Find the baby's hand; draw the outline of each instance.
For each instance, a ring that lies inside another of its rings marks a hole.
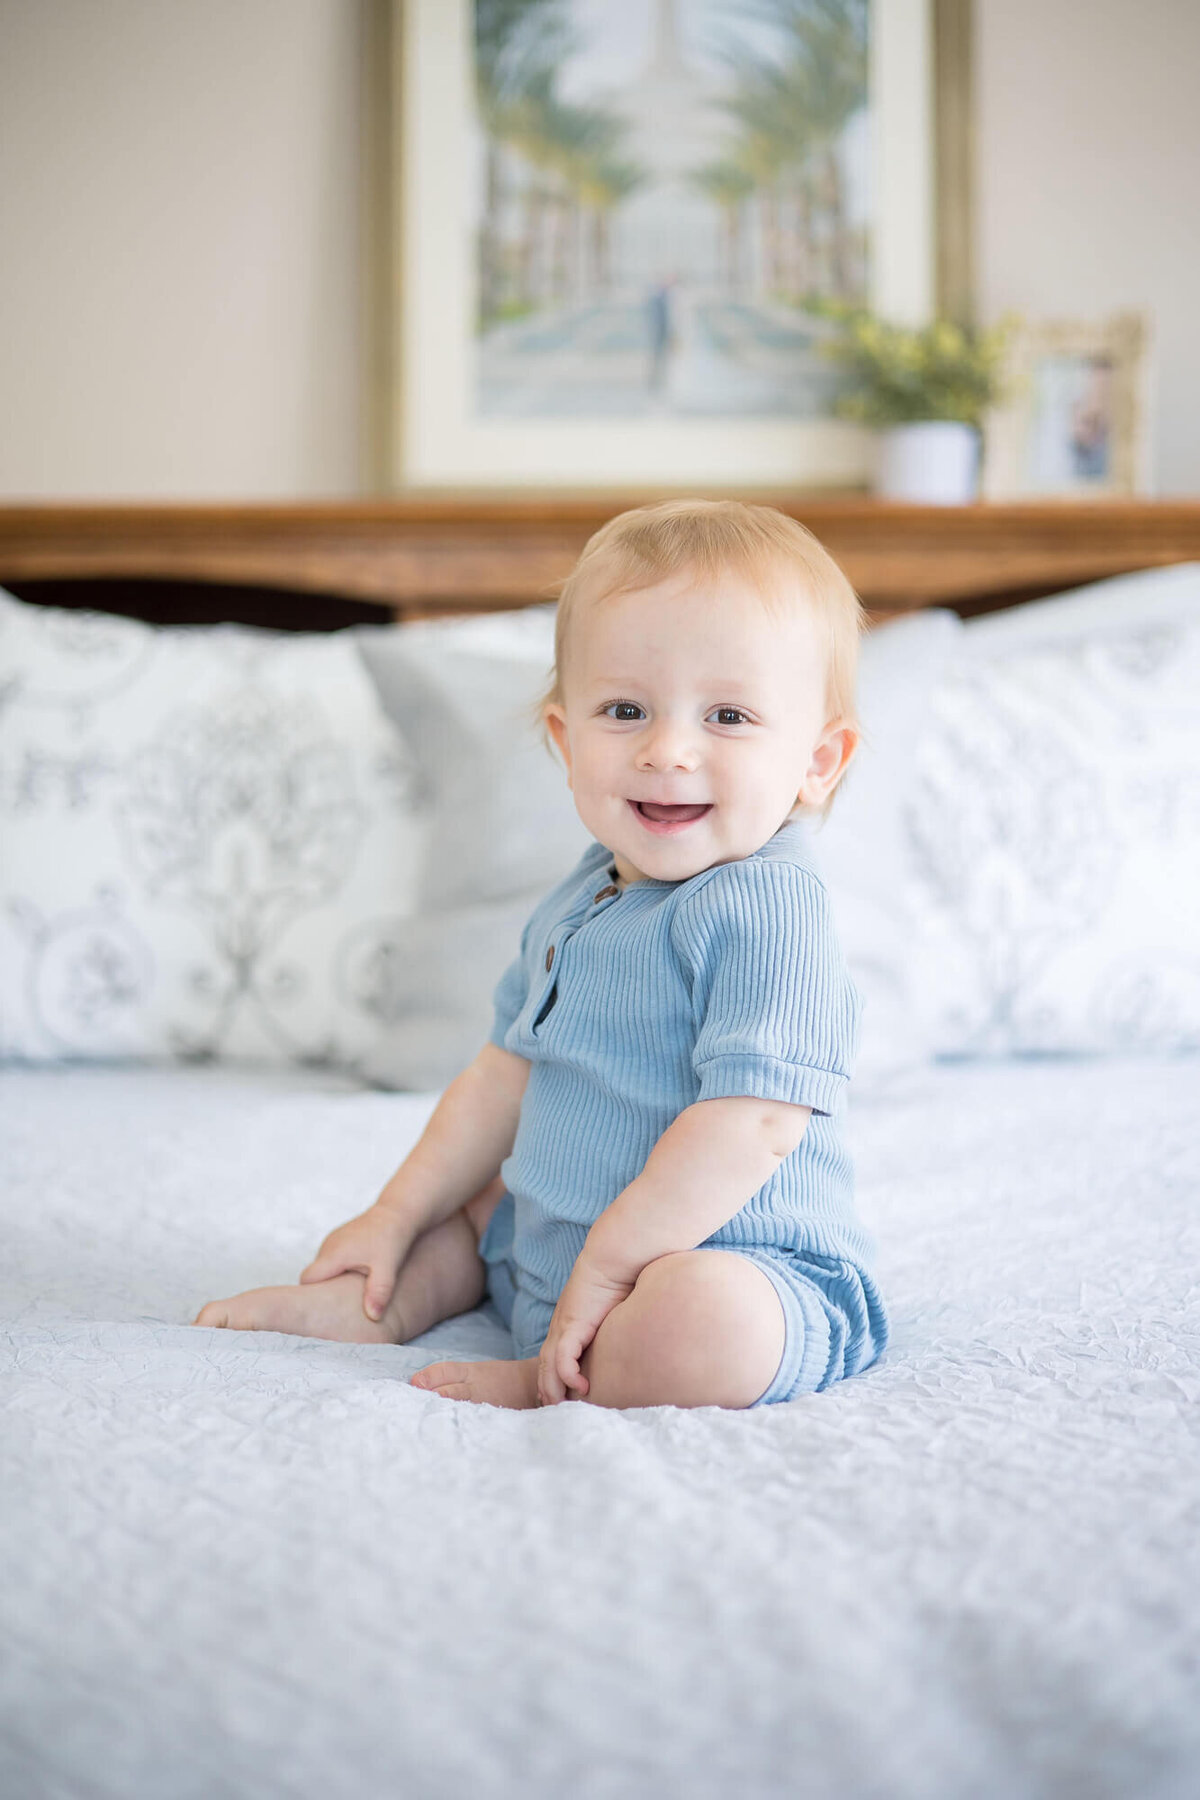
[[[589,1383],[580,1370],[580,1360],[607,1314],[630,1294],[635,1281],[614,1279],[589,1262],[586,1250],[578,1258],[556,1306],[546,1338],[538,1358],[538,1393],[540,1405],[555,1404],[573,1395],[571,1389],[581,1398],[587,1395]]]
[[[393,1213],[378,1204],[334,1230],[324,1240],[315,1259],[300,1273],[301,1284],[325,1281],[351,1270],[367,1277],[363,1292],[363,1310],[373,1322],[381,1318],[392,1296],[398,1273],[408,1253],[410,1233],[406,1224]]]

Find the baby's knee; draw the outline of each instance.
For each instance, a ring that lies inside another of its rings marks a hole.
[[[633,1290],[644,1297],[649,1315],[669,1319],[673,1331],[687,1335],[716,1332],[724,1339],[739,1339],[773,1332],[777,1322],[782,1329],[782,1310],[771,1282],[752,1262],[734,1252],[699,1249],[667,1254],[644,1267]]]
[[[645,1266],[636,1280],[634,1293],[642,1302],[647,1323],[653,1320],[668,1322],[673,1333],[687,1334],[712,1324],[716,1318],[739,1310],[739,1298],[736,1281],[731,1284],[729,1271],[722,1266],[723,1259],[701,1249],[666,1254]]]
[[[694,1250],[671,1253],[655,1260],[642,1271],[629,1298],[609,1316],[597,1337],[597,1348],[610,1354],[599,1358],[640,1396],[609,1403],[747,1406],[768,1388],[783,1353],[785,1328],[781,1304],[770,1280],[749,1260],[731,1252]],[[611,1323],[607,1345],[600,1345],[600,1336]]]

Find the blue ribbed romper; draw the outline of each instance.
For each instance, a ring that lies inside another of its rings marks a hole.
[[[511,1330],[518,1357],[536,1353],[591,1224],[641,1171],[654,1145],[681,1111],[698,1100],[746,1095],[810,1106],[813,1113],[799,1147],[703,1247],[737,1250],[759,1264],[778,1290],[788,1335],[779,1371],[757,1405],[813,1391],[869,1365],[886,1345],[887,1319],[868,1268],[873,1244],[854,1213],[852,1167],[836,1126],[851,1068],[860,1006],[832,929],[827,894],[814,866],[808,826],[788,823],[756,853],[675,883],[648,879],[614,890],[611,852],[593,842],[572,873],[538,905],[523,932],[520,953],[497,985],[492,1041],[531,1063],[513,1151],[500,1170],[507,1189],[480,1242],[492,1299]]]

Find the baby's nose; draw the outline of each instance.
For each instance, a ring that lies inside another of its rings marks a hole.
[[[664,770],[669,769],[694,770],[698,762],[698,752],[694,735],[686,726],[661,720],[654,725],[641,744],[638,757],[639,766],[647,769]]]

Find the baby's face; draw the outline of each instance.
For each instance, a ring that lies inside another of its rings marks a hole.
[[[799,800],[819,805],[833,788],[857,742],[853,728],[826,719],[826,661],[817,622],[804,604],[770,612],[746,579],[729,573],[706,583],[684,574],[648,588],[588,603],[573,622],[561,704],[548,709],[548,725],[566,761],[577,811],[594,837],[612,851],[622,880],[684,880],[716,864],[745,857],[769,841]]]

